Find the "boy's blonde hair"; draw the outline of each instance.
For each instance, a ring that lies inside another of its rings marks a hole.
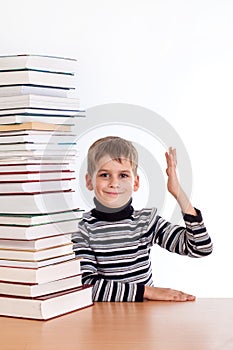
[[[134,175],[137,175],[138,155],[137,151],[131,142],[120,137],[112,136],[106,136],[108,137],[101,138],[94,142],[90,147],[88,151],[87,170],[88,174],[92,177],[96,169],[96,163],[103,157],[107,155],[111,157],[111,159],[116,160],[120,163],[124,158],[130,161]]]

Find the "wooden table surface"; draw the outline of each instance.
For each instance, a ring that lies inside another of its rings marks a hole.
[[[154,302],[149,301],[141,303],[96,303],[91,307],[46,321],[39,321],[4,317],[0,317],[0,350],[106,350],[113,350],[117,349],[124,350],[227,350],[233,350],[233,298],[211,298],[209,299],[198,299],[194,302],[177,303],[173,302]]]

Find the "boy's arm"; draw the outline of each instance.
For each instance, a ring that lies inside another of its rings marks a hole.
[[[107,301],[132,302],[142,302],[144,297],[144,285],[131,283],[123,283],[103,278],[100,275],[98,271],[98,265],[95,256],[94,252],[91,248],[88,242],[88,237],[84,230],[79,230],[77,233],[73,234],[72,240],[74,244],[73,249],[77,257],[82,258],[81,265],[81,270],[83,274],[82,279],[82,284],[89,284],[93,285],[93,301]]]
[[[203,222],[201,212],[193,207],[186,194],[181,187],[176,172],[176,166],[177,162],[176,155],[176,150],[170,147],[168,152],[165,153],[167,164],[166,172],[168,176],[167,186],[168,190],[176,199],[183,213],[183,217],[186,225],[186,227],[182,227],[177,225],[172,225],[166,222],[161,218],[159,219],[160,223],[159,224],[160,228],[159,233],[156,238],[158,244],[168,250],[179,254],[192,256],[193,257],[199,257],[209,255],[213,250],[211,239]]]

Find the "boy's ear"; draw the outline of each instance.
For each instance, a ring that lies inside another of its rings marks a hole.
[[[86,181],[86,185],[87,189],[91,191],[92,189],[93,191],[93,187],[92,180],[91,176],[87,173],[85,177]]]
[[[139,175],[137,175],[134,180],[134,184],[133,189],[135,193],[139,188]]]

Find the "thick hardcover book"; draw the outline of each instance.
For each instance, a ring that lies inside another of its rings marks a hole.
[[[73,171],[76,169],[67,162],[61,163],[40,163],[40,161],[34,162],[34,163],[24,159],[22,162],[20,160],[18,163],[16,159],[14,162],[9,163],[9,161],[4,162],[0,162],[0,175],[5,173],[7,172],[11,173],[24,172],[51,172],[56,171],[54,172],[69,171]]]
[[[72,143],[44,143],[24,142],[20,142],[16,143],[10,143],[4,144],[0,143],[0,155],[4,152],[28,151],[32,152],[32,151],[36,154],[38,154],[38,151],[51,152],[54,150],[59,153],[60,151],[63,152],[65,151],[70,154],[71,153],[75,155],[76,151],[75,145],[77,144]]]
[[[39,238],[55,236],[63,234],[67,234],[72,233],[77,231],[78,223],[80,219],[76,218],[72,218],[74,219],[63,221],[55,222],[51,222],[44,224],[29,226],[6,225],[0,224],[0,239],[15,239],[22,240],[39,239]],[[0,218],[1,220],[1,215]]]
[[[73,160],[74,161],[76,157],[76,153],[75,150],[63,151],[56,152],[55,150],[51,150],[47,149],[48,150],[23,150],[15,151],[17,150],[8,151],[4,151],[0,152],[0,161],[6,161],[7,159],[11,160],[16,158],[20,160],[20,158],[30,159],[32,160],[36,158],[40,158],[41,160],[48,159],[53,159],[59,161]]]
[[[6,225],[13,226],[11,225],[22,226],[26,226],[24,227],[28,228],[31,226],[38,225],[47,224],[65,221],[71,221],[77,219],[75,220],[82,218],[84,210],[78,209],[79,208],[71,210],[57,212],[53,212],[46,214],[26,214],[28,213],[22,214],[7,214],[9,213],[1,214],[0,212],[0,221],[1,225]]]
[[[19,96],[14,96],[0,97],[0,109],[6,110],[16,108],[33,108],[58,110],[75,111],[79,112],[80,102],[78,98],[64,98],[51,96],[29,95],[17,95]],[[0,83],[2,80],[2,73],[0,73]]]
[[[62,191],[58,192],[40,193],[20,194],[2,195],[0,202],[0,213],[15,214],[39,214],[43,213],[47,214],[51,212],[71,210],[77,207],[74,201],[74,195],[73,191]]]
[[[75,113],[75,116],[69,116],[57,115],[56,113],[51,115],[45,114],[43,116],[42,112],[41,114],[37,114],[13,115],[1,116],[0,114],[0,124],[15,124],[31,122],[35,122],[52,124],[56,124],[63,125],[63,124],[73,126],[75,125],[75,117],[83,116],[85,116],[80,114],[82,113]]]
[[[59,246],[36,250],[38,249],[30,250],[23,250],[13,249],[15,250],[0,247],[0,259],[4,260],[9,260],[30,261],[39,261],[43,260],[57,257],[68,254],[72,254],[73,250],[73,245],[70,241],[68,244],[66,244]]]
[[[50,108],[52,109],[39,107],[38,108],[32,107],[21,107],[23,108],[18,108],[0,109],[0,117],[12,116],[17,115],[23,115],[27,116],[30,115],[57,116],[67,117],[74,116],[80,116],[80,112],[81,113],[83,117],[83,111],[79,109],[77,110],[72,110],[60,109]]]
[[[58,292],[62,292],[63,290],[80,287],[82,284],[82,276],[80,273],[79,275],[63,278],[59,280],[45,283],[35,284],[24,283],[0,282],[0,295],[4,294],[7,295],[11,295],[25,297],[32,297],[32,298],[40,296]]]
[[[66,88],[48,87],[44,87],[36,86],[29,84],[27,85],[16,85],[4,86],[0,86],[0,97],[14,96],[18,95],[33,94],[39,95],[52,96],[66,98],[77,98],[77,93],[75,92],[75,88]]]
[[[31,54],[22,54],[18,55],[5,55],[0,56],[0,72],[10,70],[29,69],[33,69],[45,71],[49,71],[61,73],[66,73],[75,74],[77,67],[77,60],[72,58],[61,57],[41,55]]]
[[[33,143],[47,143],[64,144],[62,143],[71,144],[69,143],[74,144],[76,143],[77,135],[72,133],[51,131],[50,130],[46,131],[39,131],[32,130],[22,131],[18,131],[1,132],[0,135],[0,144],[11,144],[28,142]],[[0,121],[1,123],[1,119],[0,117]]]
[[[67,254],[52,258],[42,260],[38,261],[34,261],[16,260],[12,260],[0,259],[0,266],[4,267],[9,267],[28,268],[38,268],[47,266],[67,261],[75,258],[75,253],[73,252],[74,253]]]
[[[54,293],[39,297],[33,298],[17,297],[2,295],[0,297],[0,311],[1,315],[42,320],[46,320],[52,318],[89,306],[93,305],[92,298],[92,286],[81,286],[79,287],[60,292]]]
[[[25,85],[29,84],[42,87],[44,86],[47,87],[68,88],[70,89],[75,87],[76,83],[74,75],[69,73],[61,73],[53,72],[39,71],[35,69],[23,69],[21,70],[1,71],[0,87],[1,86],[19,85],[17,84]]]
[[[16,124],[18,123],[14,124],[0,125],[0,132],[10,131],[23,130],[39,130],[62,131],[66,131],[70,132],[71,130],[71,126],[67,125],[58,125],[49,123],[35,122],[25,122],[27,123]]]
[[[71,179],[66,180],[68,179],[63,180],[59,179],[55,180],[31,180],[23,182],[12,182],[14,181],[2,182],[0,184],[0,195],[3,194],[16,194],[33,193],[38,192],[42,193],[51,191],[55,192],[55,191],[59,192],[62,191],[71,190],[75,188],[75,181],[71,181],[75,179],[76,178]],[[0,199],[4,201],[4,197]]]
[[[69,180],[74,179],[75,173],[76,172],[68,171],[62,171],[60,172],[53,171],[49,172],[0,172],[0,183],[5,182],[29,181],[34,181],[47,180],[45,181],[51,180],[55,181],[56,180]]]
[[[12,282],[25,283],[44,283],[49,282],[68,277],[73,275],[73,276],[81,273],[80,266],[80,259],[73,259],[67,261],[42,267],[36,268],[27,268],[7,266],[0,266],[0,281]]]
[[[31,240],[8,239],[0,239],[0,249],[22,250],[37,250],[46,249],[63,245],[71,243],[71,234],[61,234],[63,235],[52,236]]]
[[[3,166],[11,166],[15,165],[20,166],[31,164],[37,165],[42,169],[47,165],[56,164],[60,164],[61,166],[66,165],[73,169],[75,168],[76,164],[75,165],[76,160],[73,156],[71,157],[58,157],[42,156],[44,157],[38,156],[33,156],[28,157],[22,156],[19,156],[15,157],[7,157],[9,158],[4,157],[0,158],[0,167]]]
[[[78,287],[82,285],[82,275],[78,273],[78,275],[65,278],[50,282],[38,284],[25,284],[21,283],[3,282],[0,281],[0,288],[1,294],[16,296],[31,297],[36,297],[69,289]]]

